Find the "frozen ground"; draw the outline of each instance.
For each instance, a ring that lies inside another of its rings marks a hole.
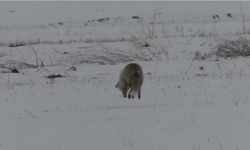
[[[123,149],[144,150],[156,150],[160,149],[179,150],[248,150],[250,146],[250,100],[249,96],[250,84],[250,59],[241,57],[230,59],[223,59],[212,56],[204,60],[194,59],[196,54],[209,54],[216,50],[216,46],[225,39],[234,39],[242,35],[243,25],[241,15],[245,14],[246,38],[250,32],[249,10],[250,2],[135,2],[33,2],[0,2],[0,120],[0,150],[119,150]],[[143,66],[145,81],[142,88],[142,99],[127,100],[123,98],[121,94],[114,86],[124,65],[132,60]],[[63,78],[48,79],[47,76],[61,74]],[[19,69],[20,73],[10,73],[13,68]],[[213,15],[219,15],[220,18],[212,19]],[[226,13],[230,13],[233,17],[228,17]],[[140,18],[131,18],[136,15]]]

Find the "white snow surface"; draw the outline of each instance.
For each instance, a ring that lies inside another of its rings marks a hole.
[[[250,128],[250,61],[248,57],[240,57],[228,59],[219,58],[212,56],[204,60],[193,59],[196,52],[203,54],[211,54],[224,39],[237,39],[242,33],[245,24],[246,33],[245,37],[249,37],[250,30],[249,25],[250,2],[0,2],[0,140],[0,150],[167,150],[249,150]],[[121,70],[128,62],[136,62],[142,66],[144,73],[144,80],[141,99],[125,99],[119,90],[114,87],[118,79]],[[48,79],[47,76],[61,74],[63,78]],[[11,73],[9,69],[17,68],[21,73]],[[215,14],[220,18],[212,19]],[[138,16],[139,20],[131,17]],[[233,17],[228,17],[229,12]],[[73,65],[77,70],[72,70]],[[243,22],[242,16],[246,17]]]

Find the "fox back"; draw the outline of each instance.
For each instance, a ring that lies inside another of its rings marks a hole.
[[[119,79],[115,87],[121,90],[124,97],[125,99],[127,96],[128,93],[128,98],[134,98],[137,93],[139,100],[141,97],[141,87],[144,79],[143,74],[142,68],[139,64],[135,63],[129,63],[129,64],[125,66],[125,67],[122,71],[120,75]]]

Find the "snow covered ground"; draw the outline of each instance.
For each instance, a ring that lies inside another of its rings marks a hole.
[[[250,99],[249,95],[250,85],[250,60],[246,57],[240,57],[229,59],[218,58],[214,56],[204,59],[194,59],[197,53],[202,55],[211,54],[224,39],[237,39],[242,33],[244,24],[247,38],[250,31],[250,20],[249,15],[250,2],[0,2],[0,140],[0,150],[115,150],[119,149],[148,150],[168,149],[173,150],[248,150],[250,146]],[[142,98],[130,100],[123,98],[121,92],[114,87],[118,79],[120,71],[127,63],[133,61],[139,63],[143,68],[145,78],[142,89]],[[62,75],[62,78],[48,79],[48,75]],[[19,73],[10,73],[13,68],[18,69]],[[245,24],[242,20],[242,14],[245,14]]]

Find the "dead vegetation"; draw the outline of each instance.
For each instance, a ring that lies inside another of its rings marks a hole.
[[[37,66],[35,65],[20,61],[16,60],[7,60],[9,61],[4,62],[6,63],[0,64],[0,68],[9,69],[9,70],[13,70],[14,68],[18,70],[24,69],[37,68]]]
[[[61,78],[66,77],[60,74],[53,74],[51,75],[46,76],[46,78],[50,79]]]
[[[88,53],[76,52],[64,53],[64,57],[57,62],[60,64],[64,64],[64,63],[76,65],[77,64],[86,64],[84,63],[92,64],[107,65],[105,64],[113,65],[126,62],[137,61],[147,61],[149,60],[151,55],[141,55],[141,53],[142,53],[146,54],[148,50],[145,49],[141,51],[134,50],[126,51],[126,52],[122,50],[118,49],[115,49],[104,44],[99,43],[96,47],[90,50],[92,51]]]
[[[237,57],[241,56],[242,57],[246,57],[250,56],[250,41],[248,39],[241,37],[235,40],[226,40],[222,43],[218,45],[217,52],[216,50],[215,55],[224,58],[233,57]]]

